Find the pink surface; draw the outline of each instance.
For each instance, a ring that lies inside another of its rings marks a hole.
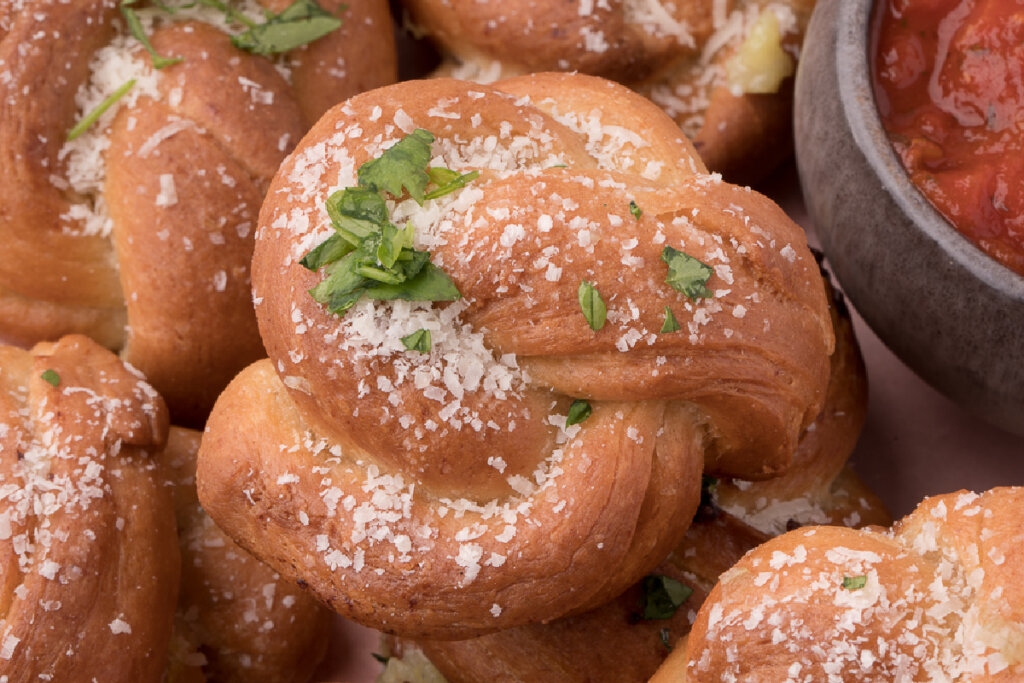
[[[962,489],[981,490],[1002,485],[1024,485],[1024,438],[1007,434],[959,408],[920,379],[890,352],[854,311],[855,328],[868,370],[870,394],[867,422],[852,459],[859,476],[882,498],[896,518],[907,514],[923,497]],[[338,620],[332,652],[320,673],[320,680],[353,683],[371,683],[381,667],[370,655],[378,645],[376,632]],[[791,164],[760,190],[776,199],[792,218],[807,229],[812,245],[816,241],[799,193],[795,172]]]

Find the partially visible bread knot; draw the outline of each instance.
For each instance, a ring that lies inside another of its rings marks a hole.
[[[235,48],[225,30],[225,14],[199,2],[172,11],[142,4],[132,7],[157,55],[181,60],[157,70],[142,44],[132,36],[113,0],[38,1],[6,4],[0,11],[0,99],[4,112],[0,126],[0,175],[6,179],[0,216],[0,342],[28,344],[70,333],[87,334],[140,368],[167,401],[176,422],[201,426],[217,394],[238,370],[264,355],[252,310],[249,268],[258,209],[274,171],[311,123],[331,105],[363,89],[394,81],[395,61],[388,10],[383,0],[351,2],[339,30],[273,60]],[[73,130],[104,102],[114,104],[95,123]],[[259,3],[229,2],[236,10],[262,14]],[[326,8],[337,12],[343,3],[324,0]]]
[[[681,674],[688,681],[756,680],[771,683],[789,680],[884,681],[948,681],[986,683],[1019,681],[1024,675],[1024,586],[1021,581],[1024,488],[996,488],[979,495],[963,491],[927,499],[889,531],[817,527],[797,530],[757,547],[723,575],[699,613],[683,654],[667,663],[656,680],[678,680]]]

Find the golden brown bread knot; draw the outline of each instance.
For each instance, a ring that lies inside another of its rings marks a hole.
[[[791,74],[815,0],[693,0],[671,3],[654,0],[556,2],[549,0],[405,0],[415,22],[440,43],[448,58],[440,74],[487,81],[537,71],[574,71],[613,79],[637,90],[663,107],[692,139],[708,167],[734,182],[751,182],[763,176],[790,153],[792,88],[787,80],[781,87],[776,79]]]
[[[186,14],[167,14],[153,8],[136,10],[155,22],[150,38],[158,54],[185,58],[183,62],[155,71],[146,52],[126,33],[114,0],[34,0],[29,7],[7,2],[0,9],[0,174],[6,181],[0,215],[0,325],[5,341],[26,344],[72,332],[86,333],[139,367],[167,400],[176,421],[201,425],[218,392],[241,367],[264,355],[249,300],[249,264],[258,209],[272,173],[309,124],[329,106],[365,87],[391,82],[395,71],[390,19],[384,0],[350,2],[341,30],[283,57],[280,65],[290,70],[291,86],[269,60],[234,48],[224,32]],[[86,102],[98,106],[100,95],[131,79],[136,81],[115,110],[72,143],[65,140]],[[223,15],[200,6],[190,11],[209,14],[222,26]],[[323,3],[331,10],[341,5],[334,0]]]
[[[800,230],[770,200],[707,175],[689,143],[654,104],[614,83],[586,76],[543,74],[485,86],[449,80],[410,82],[356,96],[324,117],[279,171],[262,211],[253,272],[258,317],[271,360],[250,366],[222,394],[208,424],[199,462],[200,499],[213,518],[237,541],[285,574],[300,578],[341,613],[384,630],[435,637],[462,637],[581,610],[613,598],[652,567],[679,541],[698,504],[701,468],[758,479],[776,474],[788,465],[799,434],[821,409],[833,340],[821,278]],[[329,233],[324,201],[332,189],[356,184],[356,168],[418,126],[435,133],[432,165],[482,173],[467,188],[419,207],[411,198],[392,203],[392,221],[415,226],[417,245],[451,276],[464,298],[450,305],[362,300],[342,317],[330,314],[306,293],[323,277],[298,265],[302,256]],[[661,253],[669,245],[711,265],[710,297],[692,301],[668,285]],[[593,282],[608,306],[607,325],[593,333],[582,314],[577,294],[581,281]],[[419,328],[432,330],[431,353],[408,353],[399,340]],[[580,425],[564,426],[573,398],[588,399],[594,413]],[[682,330],[660,335],[666,305],[672,308]]]
[[[724,575],[700,611],[686,646],[660,669],[656,681],[840,681],[948,681],[986,683],[1019,681],[1024,674],[1024,553],[1022,549],[1024,488],[997,488],[979,495],[962,491],[927,499],[889,531],[817,527],[794,531],[758,547]]]
[[[539,683],[564,683],[606,680],[624,683],[647,681],[669,653],[671,645],[688,632],[697,610],[722,573],[738,561],[744,553],[790,526],[824,522],[843,525],[888,524],[892,521],[877,497],[863,486],[852,470],[843,467],[857,441],[864,421],[867,399],[867,384],[864,369],[848,315],[838,297],[831,308],[836,338],[826,402],[821,414],[802,434],[792,467],[783,476],[760,482],[735,482],[725,479],[708,486],[709,497],[682,541],[652,573],[672,577],[695,591],[670,619],[640,619],[645,599],[644,585],[640,581],[612,602],[591,611],[544,624],[527,625],[464,641],[419,641],[415,643],[451,683],[481,683],[506,680]]]
[[[178,556],[171,497],[149,455],[161,447],[167,428],[166,411],[158,394],[108,352],[84,337],[68,337],[54,344],[39,344],[31,353],[10,347],[0,347],[0,674],[12,681],[47,680],[157,681],[163,671],[178,581]]]

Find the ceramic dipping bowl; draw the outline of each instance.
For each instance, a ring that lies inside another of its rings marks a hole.
[[[1024,278],[997,263],[972,244],[938,213],[910,180],[883,129],[875,104],[871,80],[871,20],[873,0],[819,0],[808,31],[796,80],[795,99],[795,146],[801,183],[809,213],[826,254],[844,291],[865,320],[891,350],[931,385],[973,413],[1013,433],[1024,434]]]

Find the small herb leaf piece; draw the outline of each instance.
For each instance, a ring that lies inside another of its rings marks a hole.
[[[714,294],[705,286],[714,272],[712,267],[689,255],[666,245],[662,252],[661,259],[668,264],[668,273],[665,282],[678,291],[683,293],[692,300],[700,298],[710,298]]]
[[[69,132],[66,139],[70,141],[78,137],[99,120],[102,115],[131,89],[136,83],[136,79],[131,79],[118,88],[94,109],[83,117]]]
[[[581,423],[591,416],[592,410],[591,405],[586,400],[578,399],[573,401],[569,409],[566,422],[566,427]]]
[[[629,206],[629,210],[634,219],[639,220],[643,212],[639,207],[634,200],[631,200]]]
[[[867,580],[867,576],[865,575],[851,577],[844,576],[842,584],[842,588],[848,590],[859,590],[865,587]]]
[[[660,333],[669,333],[679,331],[680,326],[669,306],[664,306],[664,314],[665,318]]]
[[[431,154],[430,147],[434,139],[433,134],[423,129],[416,129],[387,150],[378,158],[365,163],[358,169],[358,181],[360,186],[376,191],[384,191],[396,197],[403,196],[403,187],[418,203],[422,204],[426,187],[431,180],[426,170]]]
[[[429,330],[424,329],[420,329],[400,339],[408,351],[417,351],[421,353],[429,353],[431,349],[431,334]]]
[[[692,595],[693,589],[670,577],[662,575],[647,575],[642,582],[645,596],[645,603],[642,617],[647,620],[671,618],[679,607]]]
[[[436,169],[432,168],[427,170],[432,182],[439,185],[438,188],[429,192],[424,195],[425,200],[437,199],[465,186],[480,175],[479,171],[473,171],[463,174],[459,174],[448,169]],[[448,174],[455,174],[443,184],[434,179],[435,175],[434,171],[444,171]]]
[[[386,665],[390,659],[390,657],[375,652],[370,655],[380,663]]]
[[[150,54],[154,68],[159,70],[172,65],[183,61],[183,57],[175,57],[169,58],[161,56],[155,49],[148,38],[136,13],[130,6],[136,2],[136,0],[122,0],[120,6],[120,10],[131,33],[143,46]]]
[[[58,373],[52,369],[48,369],[41,373],[41,378],[52,386],[57,387],[60,383],[60,377]]]
[[[607,310],[604,302],[600,294],[591,282],[583,280],[578,289],[578,301],[584,316],[588,324],[592,330],[597,331],[603,327],[606,321]]]
[[[304,267],[314,272],[324,265],[338,260],[354,249],[351,244],[343,239],[340,234],[334,234],[303,257],[300,262]]]
[[[342,20],[325,10],[314,0],[297,0],[280,13],[269,17],[265,23],[252,26],[244,32],[232,37],[232,43],[237,47],[259,55],[267,55],[285,52],[310,43],[340,28]]]

